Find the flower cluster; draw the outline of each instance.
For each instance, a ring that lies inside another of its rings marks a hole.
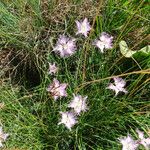
[[[86,112],[88,109],[86,102],[87,100],[87,96],[84,97],[80,95],[77,95],[73,94],[73,98],[69,104],[68,103],[68,108],[69,108],[73,109],[71,111],[61,112],[60,113],[62,117],[60,122],[57,124],[64,124],[69,130],[78,122],[77,120],[77,116],[79,116],[82,112]],[[53,50],[55,53],[60,55],[60,57],[68,57],[72,55],[76,52],[77,48],[76,43],[77,40],[75,38],[69,37],[65,35],[60,35]],[[59,99],[57,98],[67,97],[67,93],[66,89],[68,84],[66,83],[61,83],[55,78],[54,78],[52,83],[48,86],[47,90],[55,101]],[[113,37],[107,33],[103,32],[99,35],[98,39],[94,40],[93,45],[100,49],[100,50],[103,54],[104,50],[113,48]],[[76,35],[81,34],[86,38],[92,28],[86,17],[83,21],[75,21],[77,28],[77,30]],[[123,87],[127,84],[126,83],[122,78],[115,77],[117,78],[114,78],[114,84],[110,83],[107,89],[111,89],[111,90],[115,91],[115,96],[117,96],[119,92],[122,92],[127,93],[127,90]],[[56,65],[56,63],[49,63],[49,68],[48,72],[50,75],[54,75],[58,72],[59,68]]]
[[[79,114],[83,111],[84,113],[87,109],[87,103],[86,105],[87,96],[85,97],[80,96],[82,95],[77,95],[73,94],[74,98],[73,99],[70,103],[69,105],[68,103],[68,107],[72,108],[74,112],[61,112],[62,118],[60,122],[57,124],[65,124],[66,127],[70,130],[71,130],[71,126],[72,127],[77,123],[76,118],[77,120],[76,115],[81,115]],[[47,91],[49,91],[51,95],[54,99],[55,101],[59,98],[64,97],[68,96],[67,95],[66,89],[67,85],[66,83],[59,83],[59,81],[58,80],[54,78],[53,81],[53,83],[49,85],[49,88],[48,86]]]
[[[131,135],[126,136],[128,137],[119,138],[119,140],[123,147],[122,146],[122,150],[138,150],[136,149],[140,146],[138,145],[142,145],[146,150],[149,150],[150,146],[150,136],[149,138],[145,138],[144,136],[144,132],[141,131],[137,129],[136,131],[138,135],[138,139],[136,140],[134,140],[131,136]]]
[[[77,95],[73,94],[74,98],[73,99],[70,103],[69,105],[68,103],[68,107],[72,108],[74,112],[60,112],[61,116],[62,114],[62,118],[61,121],[57,124],[61,125],[59,124],[65,124],[66,128],[67,127],[70,131],[72,126],[73,127],[77,122],[77,118],[76,117],[78,114],[79,116],[82,111],[85,112],[87,110],[87,106],[86,102],[87,96],[85,97],[80,96],[82,95]],[[59,98],[64,97],[62,96],[66,97],[67,95],[66,89],[67,85],[66,83],[59,83],[59,81],[58,80],[54,78],[53,81],[53,83],[49,85],[49,88],[48,86],[47,91],[49,91],[52,96],[53,97],[55,101]]]
[[[60,55],[60,57],[67,57],[72,55],[76,52],[77,48],[76,43],[76,39],[74,38],[68,37],[64,35],[60,35],[53,50],[55,53]],[[104,49],[111,49],[113,46],[112,41],[113,43],[113,37],[107,33],[106,32],[102,32],[99,36],[100,37],[96,40],[94,40],[93,45],[94,45],[98,48],[99,48],[102,53],[104,52]],[[86,38],[88,35],[88,34],[92,28],[91,29],[90,23],[89,23],[87,18],[86,18],[82,21],[75,20],[77,21],[75,21],[77,26],[77,30],[76,35],[81,34],[85,36]]]
[[[89,109],[87,105],[87,100],[88,96],[82,96],[77,94],[77,95],[73,94],[73,97],[71,101],[67,106],[67,109],[70,109],[70,111],[66,111],[64,112],[60,111],[61,117],[61,119],[58,125],[63,124],[70,130],[71,130],[73,126],[77,123],[78,123],[77,119],[81,114],[81,113],[85,112]],[[77,45],[76,47],[77,39],[74,38],[69,36],[64,35],[60,35],[52,51],[59,55],[61,57],[68,57],[74,55],[77,50]],[[147,150],[150,148],[150,136],[149,138],[145,138],[144,136],[144,132],[139,131],[141,130],[136,130],[136,131],[138,135],[138,139],[134,140],[131,135],[128,134],[127,137],[125,137],[119,138],[119,140],[122,145],[122,150],[135,150],[141,145]],[[62,83],[54,77],[52,83],[50,83],[47,89],[47,90],[50,94],[51,97],[56,101],[60,98],[68,96],[67,92],[67,88],[68,84],[66,83]],[[102,32],[92,43],[94,44],[91,44],[95,46],[101,51],[99,52],[104,53],[105,50],[114,48],[113,47],[113,36],[112,36],[105,32]],[[129,93],[128,92],[125,87],[127,82],[123,79],[119,77],[115,77],[114,79],[113,77],[114,83],[110,83],[106,89],[109,89],[114,91],[116,97],[121,91],[125,94]],[[79,21],[77,20],[75,21],[77,28],[76,36],[77,35],[81,34],[86,38],[90,32],[92,28],[86,17],[83,21]],[[49,75],[55,76],[59,69],[59,66],[58,68],[55,62],[53,63],[49,63],[49,67],[48,72]],[[3,142],[5,142],[9,135],[9,134],[3,132],[2,127],[0,127],[0,148],[3,147]],[[4,104],[0,102],[0,109],[3,108]]]
[[[73,99],[68,106],[69,107],[73,109],[73,113],[72,111],[70,112],[61,112],[62,118],[60,122],[57,124],[64,124],[70,131],[72,127],[78,122],[77,119],[77,115],[79,115],[82,113],[80,112],[85,112],[87,110],[87,106],[86,102],[87,96],[85,97],[80,96],[82,95],[77,95],[73,94],[74,98]]]

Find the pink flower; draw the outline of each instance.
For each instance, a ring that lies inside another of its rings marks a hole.
[[[77,123],[76,118],[74,114],[70,112],[60,112],[62,116],[62,118],[60,122],[59,121],[58,125],[63,124],[64,124],[70,131],[72,127]]]
[[[6,141],[6,140],[9,135],[10,134],[5,134],[2,129],[2,127],[0,127],[0,147],[4,147],[3,146],[2,142]]]
[[[64,83],[60,84],[58,80],[54,78],[53,81],[53,83],[49,85],[49,88],[48,86],[47,91],[49,91],[53,97],[54,99],[55,100],[56,100],[60,97],[64,97],[62,96],[66,97],[67,95],[67,93],[65,89],[66,89],[67,85],[68,84]]]
[[[128,93],[126,89],[123,87],[127,84],[126,83],[122,78],[117,77],[112,79],[114,79],[114,84],[110,83],[108,87],[107,88],[107,89],[111,89],[111,90],[115,91],[115,96],[117,96],[119,92],[124,92],[125,94]]]
[[[78,31],[77,31],[76,35],[79,34],[83,34],[86,38],[88,33],[91,29],[91,27],[89,23],[87,18],[85,18],[82,22],[76,21],[75,20],[77,27]]]
[[[128,136],[123,138],[119,138],[119,140],[123,147],[122,146],[122,150],[136,150],[138,146],[139,146],[138,141],[134,141],[130,135],[128,135]]]
[[[112,43],[113,37],[108,34],[104,32],[103,31],[99,37],[99,39],[94,41],[93,45],[94,45],[99,48],[102,53],[104,52],[104,49],[111,49],[112,47]]]
[[[150,146],[150,138],[146,138],[144,137],[144,133],[137,129],[136,131],[138,134],[138,138],[139,136],[140,142],[138,142],[144,146],[146,150],[149,150]]]
[[[54,47],[53,51],[57,53],[62,57],[66,57],[70,56],[74,54],[77,48],[76,49],[75,39],[67,37],[64,35],[60,35],[55,47]]]
[[[74,98],[68,106],[69,107],[73,108],[75,112],[75,113],[79,115],[81,112],[81,111],[85,112],[87,109],[87,103],[86,105],[87,96],[85,97],[80,96],[82,95],[76,95],[76,97],[73,93]]]
[[[58,70],[58,68],[55,63],[51,64],[50,62],[49,64],[49,72],[48,73],[52,75],[52,74],[56,74],[56,73]]]

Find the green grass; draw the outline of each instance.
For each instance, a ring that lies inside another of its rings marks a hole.
[[[65,150],[90,150],[120,150],[121,148],[117,138],[125,136],[129,133],[136,137],[135,129],[139,128],[147,133],[150,128],[150,102],[149,97],[150,93],[149,74],[143,72],[150,67],[149,63],[150,57],[146,57],[142,59],[138,60],[131,58],[124,58],[120,53],[118,44],[120,40],[126,40],[130,48],[137,50],[148,44],[149,22],[149,12],[148,1],[140,0],[141,1],[113,0],[103,1],[103,3],[96,1],[91,2],[82,0],[78,1],[73,0],[69,2],[65,1],[60,4],[54,0],[51,1],[47,0],[1,0],[0,5],[0,52],[7,51],[11,52],[11,56],[5,67],[9,67],[9,71],[1,77],[0,90],[0,102],[5,102],[5,107],[0,110],[0,122],[3,126],[5,131],[10,134],[5,144],[5,149],[45,150],[56,149]],[[87,39],[77,35],[77,39],[78,51],[71,57],[64,59],[51,52],[53,46],[54,46],[58,36],[64,33],[68,35],[75,36],[76,29],[75,20],[83,19],[86,16],[94,26],[92,31]],[[78,118],[78,123],[73,128],[71,132],[62,125],[57,126],[61,116],[58,112],[68,110],[67,105],[72,98],[72,93],[78,93],[84,96],[88,95],[88,104],[89,110]],[[48,84],[52,82],[53,76],[47,75],[48,62],[53,62],[55,61],[60,68],[56,78],[64,83],[68,83],[68,97],[54,102],[51,98],[46,90]],[[96,48],[91,45],[92,41],[104,30],[114,36],[114,48],[105,52],[104,54],[100,53]],[[114,75],[122,75],[127,82],[127,89],[130,92],[126,95],[121,94],[114,98],[114,93],[106,88]],[[131,72],[138,71],[141,70],[141,73],[124,74]]]

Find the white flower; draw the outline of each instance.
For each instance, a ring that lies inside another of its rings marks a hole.
[[[86,105],[87,96],[85,97],[80,96],[82,95],[76,95],[76,96],[73,94],[74,97],[70,104],[67,106],[73,108],[76,114],[77,112],[78,116],[81,112],[81,111],[85,112],[87,109],[87,103]]]
[[[122,146],[122,150],[136,150],[139,145],[137,141],[134,141],[130,135],[128,135],[128,136],[123,138],[119,138],[119,140],[123,147]]]
[[[77,27],[78,30],[76,34],[83,34],[86,38],[88,33],[91,29],[91,27],[89,23],[87,18],[85,18],[82,22],[76,21],[75,20]]]
[[[2,129],[2,127],[0,127],[0,147],[4,147],[3,146],[2,142],[6,141],[6,140],[9,135],[10,134],[5,134]]]
[[[57,53],[62,57],[66,57],[70,56],[74,54],[77,48],[76,47],[75,39],[67,37],[64,35],[60,35],[57,42],[55,47],[54,47],[53,51]]]
[[[111,49],[112,47],[112,45],[113,37],[108,34],[104,32],[103,31],[99,37],[99,39],[94,41],[93,45],[94,45],[99,48],[102,53],[104,52],[104,49]]]
[[[53,97],[54,99],[55,100],[56,100],[60,97],[64,97],[62,96],[66,97],[67,95],[66,89],[67,85],[66,83],[62,83],[60,84],[58,80],[54,78],[53,81],[53,83],[49,85],[49,88],[48,86],[47,91],[49,91]]]
[[[64,124],[70,131],[72,127],[77,123],[76,118],[74,114],[70,112],[60,112],[62,116],[62,118],[60,122],[59,121],[58,125],[63,124]]]
[[[56,74],[56,73],[58,70],[58,68],[55,63],[51,64],[50,62],[49,64],[49,69],[48,73],[52,75],[52,74]]]
[[[112,79],[114,79],[114,84],[110,83],[108,87],[107,88],[107,89],[111,89],[111,90],[115,91],[115,96],[117,96],[119,92],[124,92],[126,95],[127,91],[124,87],[126,84],[126,82],[121,78],[117,77]]]
[[[149,150],[150,146],[150,138],[146,138],[144,137],[144,133],[137,129],[136,131],[138,134],[138,136],[140,140],[140,144],[142,144],[144,146],[146,150]]]

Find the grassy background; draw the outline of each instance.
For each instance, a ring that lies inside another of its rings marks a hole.
[[[149,73],[144,73],[144,70],[150,68],[150,58],[148,57],[138,60],[131,58],[125,59],[120,53],[118,45],[119,41],[124,39],[132,50],[138,50],[148,44],[149,36],[149,9],[147,0],[135,0],[131,1],[123,0],[109,0],[105,1],[87,0],[71,0],[73,1],[61,0],[1,0],[0,3],[0,46],[1,67],[0,74],[1,78],[0,87],[0,101],[5,103],[5,107],[0,112],[0,123],[3,124],[5,131],[11,135],[5,143],[5,148],[11,150],[15,149],[32,150],[42,150],[54,149],[69,150],[73,149],[80,150],[90,149],[97,150],[120,150],[121,146],[116,138],[122,136],[126,136],[129,132],[136,138],[135,129],[138,128],[147,132],[147,136],[150,129],[150,104],[149,93],[150,95]],[[67,110],[67,105],[72,98],[72,93],[77,93],[88,96],[88,102],[89,110],[80,116],[77,124],[70,133],[63,125],[57,126],[61,116],[58,112]],[[60,99],[55,103],[47,93],[46,88],[53,78],[47,74],[48,62],[53,62],[55,61],[60,69],[56,77],[59,81],[68,83],[68,97]],[[51,52],[53,46],[54,46],[58,36],[64,34],[74,36],[78,39],[78,50],[75,55],[65,59],[63,59]],[[92,41],[103,31],[107,32],[114,36],[114,48],[106,53],[102,54],[95,48],[91,45]],[[111,77],[114,75],[124,75],[123,77],[127,82],[127,88],[129,92],[127,95],[119,95],[115,98],[113,92],[105,89],[111,81],[105,77]],[[81,36],[75,36],[76,28],[75,21],[85,17],[89,18],[91,24],[93,24],[93,29],[88,38],[86,40]],[[88,81],[93,81],[85,86],[81,86]],[[132,72],[141,70],[138,74]],[[98,81],[96,79],[104,79]],[[125,74],[129,72],[132,74]]]

